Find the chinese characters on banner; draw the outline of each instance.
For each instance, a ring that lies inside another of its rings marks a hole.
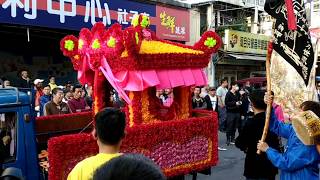
[[[266,6],[265,11],[276,19],[273,45],[273,49],[285,59],[300,75],[303,79],[307,87],[309,83],[309,79],[314,62],[314,54],[310,38],[308,32],[308,23],[306,18],[306,14],[304,8],[304,4],[297,0],[294,0],[293,3],[294,10],[296,14],[297,31],[289,31],[287,23],[287,10],[284,2],[276,4],[276,6]],[[269,4],[275,3],[269,0],[268,3]]]
[[[230,30],[225,30],[226,39],[226,46],[225,47],[227,51],[235,52],[248,53],[260,54],[264,55],[267,53],[267,49],[268,43],[271,37],[263,35],[259,35],[245,32]]]
[[[157,13],[157,22],[156,24],[157,34],[160,38],[173,40],[182,41],[189,41],[189,34],[190,16],[188,11],[186,10],[175,9],[159,6],[158,5],[156,9]]]
[[[84,27],[90,28],[97,22],[102,21],[107,26],[117,22],[125,27],[130,26],[130,23],[133,16],[141,13],[149,16],[151,20],[151,24],[150,28],[155,31],[160,38],[170,40],[185,41],[189,41],[189,31],[190,19],[188,10],[169,8],[150,4],[127,0],[0,0],[0,23],[27,25],[63,29],[79,30]]]
[[[105,0],[31,0],[0,0],[0,22],[18,24],[39,26],[55,28],[70,29],[78,30],[83,27],[90,27],[97,22],[102,21],[107,26],[117,22],[123,25],[129,25],[134,14],[142,13],[152,17],[155,17],[155,6],[126,0],[109,1]]]

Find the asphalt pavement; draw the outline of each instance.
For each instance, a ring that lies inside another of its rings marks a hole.
[[[209,176],[210,175],[197,174],[197,180],[243,180],[247,179],[243,176],[243,171],[245,156],[245,154],[233,145],[227,146],[226,145],[226,137],[224,133],[219,133],[219,146],[222,147],[227,148],[227,151],[219,151],[219,161],[217,166],[211,168],[211,175]],[[184,180],[192,180],[192,176],[190,175],[186,175]]]

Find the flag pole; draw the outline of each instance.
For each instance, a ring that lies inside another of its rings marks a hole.
[[[267,54],[266,59],[266,70],[267,88],[267,93],[270,97],[271,95],[271,71],[270,73],[271,65],[271,59],[273,48],[272,43],[273,45],[273,39],[271,39],[268,44]],[[260,140],[263,142],[264,142],[267,136],[268,131],[272,107],[272,103],[268,103],[270,104],[267,104],[266,115],[265,123],[262,136]],[[274,20],[272,23],[272,35],[274,34],[275,24]],[[257,154],[261,154],[261,151],[259,150],[257,150]]]
[[[267,93],[270,97],[271,95],[271,75],[270,71],[271,61],[272,49],[273,51],[272,44],[272,40],[271,40],[268,45],[268,50],[266,58],[266,69],[267,87]],[[262,136],[260,140],[264,142],[266,138],[268,132],[269,126],[270,117],[271,113],[272,106],[272,102],[271,101],[268,105],[267,103],[266,116],[265,123]],[[259,150],[258,149],[257,154],[259,154],[262,152]]]

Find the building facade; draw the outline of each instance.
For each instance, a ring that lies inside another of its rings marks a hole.
[[[157,0],[145,1],[121,0],[67,0],[36,0],[24,1],[2,0],[0,3],[0,34],[2,42],[7,42],[0,44],[0,60],[3,65],[0,68],[1,77],[12,80],[16,78],[18,71],[22,69],[28,69],[32,75],[32,78],[40,78],[47,79],[49,75],[54,75],[60,85],[69,80],[75,82],[77,78],[76,72],[72,70],[71,62],[61,55],[59,42],[66,34],[78,34],[80,29],[84,27],[90,28],[97,22],[101,21],[108,27],[115,23],[119,23],[124,27],[129,26],[133,15],[143,13],[149,15],[151,22],[150,28],[155,31],[157,36],[163,39],[185,43],[190,41],[190,21],[189,4],[178,2],[171,0],[161,1]]]
[[[189,14],[195,16],[190,18],[191,23],[190,31],[197,33],[191,33],[190,41],[196,41],[205,30],[215,30],[223,38],[224,46],[219,52],[217,56],[212,57],[212,60],[206,69],[209,79],[209,84],[212,86],[218,86],[221,79],[228,79],[229,82],[251,77],[261,76],[265,76],[265,63],[267,42],[270,38],[270,36],[262,36],[261,33],[266,34],[270,33],[270,27],[262,28],[262,25],[265,25],[263,10],[265,0],[226,0],[204,1],[193,4]]]

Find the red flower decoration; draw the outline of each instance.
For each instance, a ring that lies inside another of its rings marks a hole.
[[[74,70],[80,70],[83,63],[82,56],[79,54],[77,54],[73,56],[72,55],[71,60],[73,64]]]
[[[63,53],[64,56],[71,57],[78,53],[78,40],[75,36],[71,35],[69,35],[65,37],[60,41],[60,48]]]
[[[92,34],[98,34],[99,37],[103,37],[106,31],[105,26],[102,22],[99,22],[95,23],[91,30]]]
[[[193,113],[201,113],[201,116],[182,120],[167,121],[159,123],[155,123],[133,126],[132,128],[126,127],[126,136],[122,144],[121,152],[132,152],[141,153],[147,156],[157,163],[162,169],[166,176],[170,177],[184,174],[209,168],[217,164],[218,158],[218,121],[216,113],[205,111],[195,111]],[[54,180],[66,179],[69,173],[78,162],[88,157],[98,153],[98,147],[95,141],[90,134],[75,134],[51,138],[48,142],[49,164],[50,164],[49,179]]]
[[[126,50],[128,51],[128,56],[134,58],[137,62],[137,57],[139,54],[140,49],[143,38],[142,28],[140,27],[132,28],[134,27],[128,27],[124,32],[124,38],[125,42],[124,42]]]
[[[117,23],[113,25],[107,30],[103,39],[104,39],[105,54],[108,59],[112,59],[115,58],[120,57],[123,51],[124,51],[124,47],[123,32],[120,24]]]
[[[85,55],[88,51],[88,50],[90,47],[90,46],[92,39],[92,34],[90,30],[86,28],[82,28],[79,34],[78,49],[78,50],[81,55]]]
[[[205,52],[207,53],[205,54],[211,55],[212,53],[216,53],[218,51],[222,44],[222,41],[219,35],[216,33],[212,31],[206,31],[201,37],[201,38],[194,46],[196,49],[201,50]],[[205,45],[207,40],[212,38],[215,42],[215,45],[213,47]]]

